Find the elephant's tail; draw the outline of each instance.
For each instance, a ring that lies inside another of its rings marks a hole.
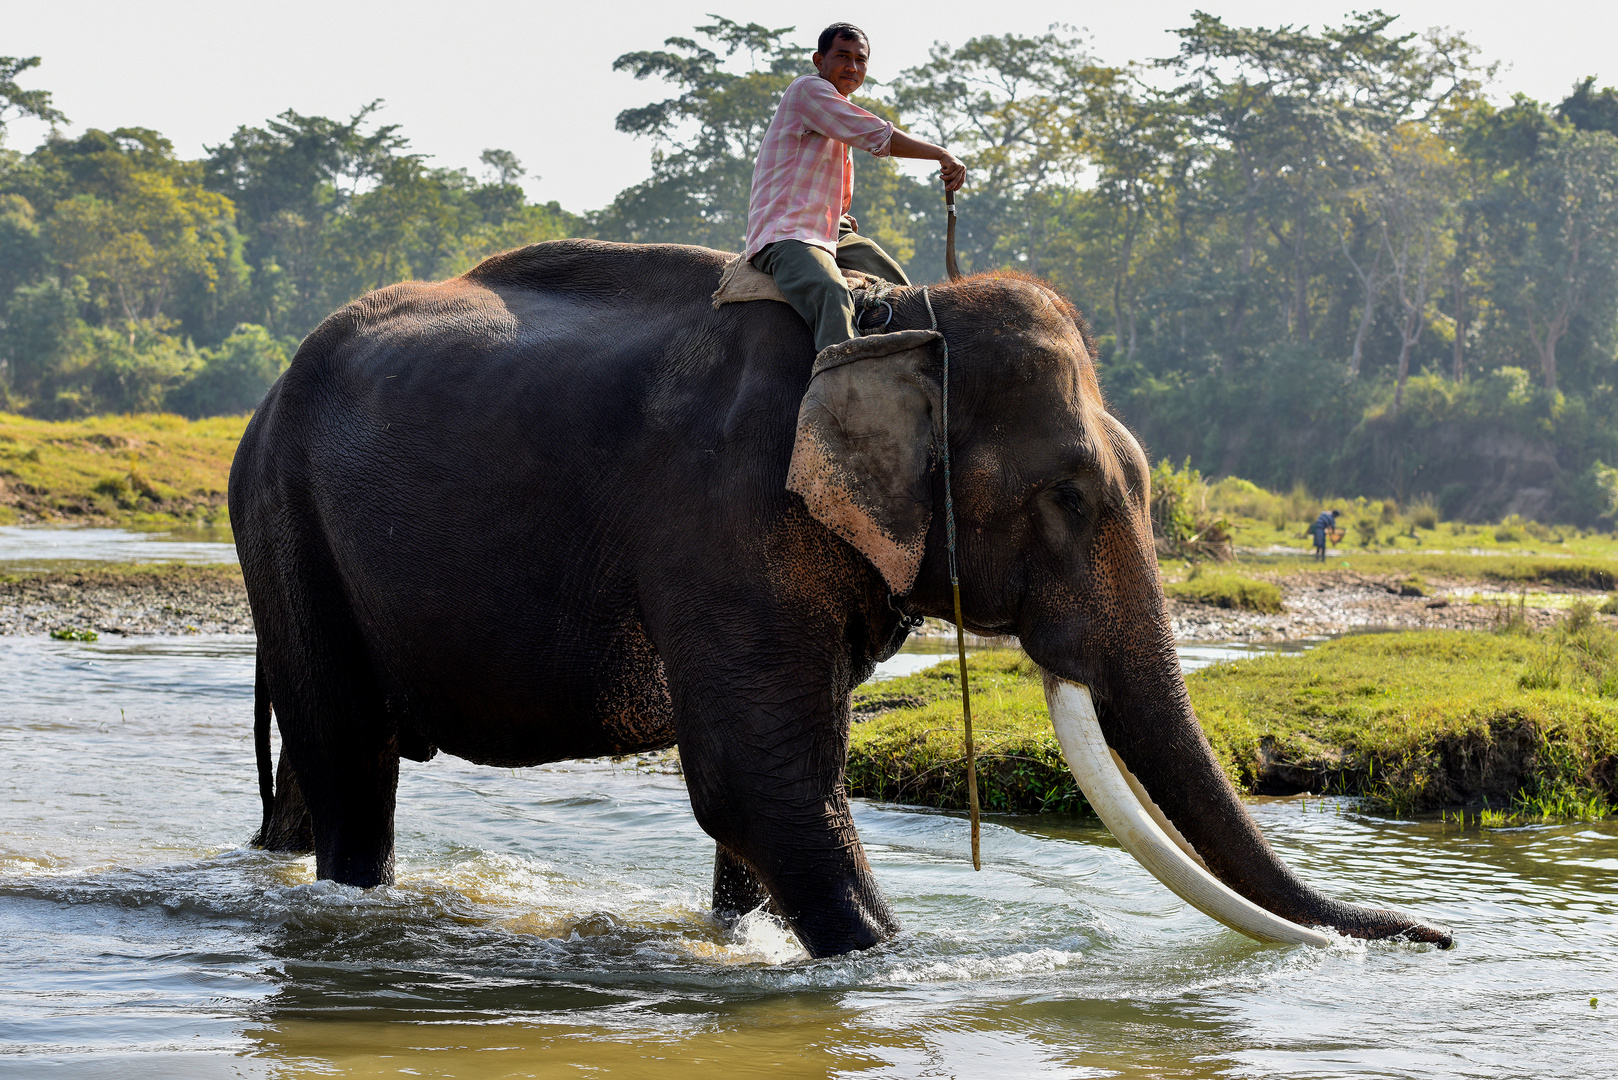
[[[259,791],[262,805],[262,825],[252,843],[262,845],[268,841],[274,808],[274,778],[271,756],[270,727],[272,704],[268,690],[261,650],[256,653],[255,666],[254,732]]]

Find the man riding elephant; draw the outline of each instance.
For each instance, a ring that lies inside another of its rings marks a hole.
[[[944,148],[912,137],[846,99],[865,81],[869,48],[864,32],[849,23],[835,23],[821,32],[812,61],[818,74],[802,76],[788,87],[760,146],[752,183],[744,257],[773,277],[785,300],[811,326],[817,351],[856,337],[854,300],[839,268],[858,271],[899,285],[910,284],[902,268],[878,244],[858,233],[856,220],[849,216],[853,179],[850,146],[875,155],[937,160],[947,191],[957,191],[965,180],[965,166]]]

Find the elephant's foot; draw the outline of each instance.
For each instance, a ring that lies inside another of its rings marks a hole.
[[[899,932],[900,925],[878,892],[861,890],[855,887],[840,895],[825,896],[814,909],[801,909],[797,918],[788,918],[789,923],[810,955],[818,959],[868,949],[887,941]]]
[[[800,899],[796,906],[803,913],[793,919],[773,897],[750,864],[720,843],[716,847],[713,894],[713,913],[727,925],[760,908],[788,924],[809,954],[818,958],[869,948],[891,938],[900,928],[868,877],[832,894]],[[787,877],[787,887],[794,891],[802,880],[795,874]]]

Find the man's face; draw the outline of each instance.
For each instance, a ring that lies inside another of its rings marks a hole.
[[[847,97],[861,86],[865,80],[868,61],[868,49],[866,43],[858,38],[839,37],[832,42],[829,53],[816,52],[812,57],[812,61],[821,77],[832,83],[841,95]]]

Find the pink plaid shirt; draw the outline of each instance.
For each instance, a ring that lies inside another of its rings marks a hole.
[[[830,82],[814,74],[797,78],[786,91],[763,140],[753,174],[745,254],[749,259],[771,242],[793,238],[835,254],[839,220],[851,205],[853,173],[848,147],[855,146],[878,157],[888,155],[894,125],[847,101]]]

